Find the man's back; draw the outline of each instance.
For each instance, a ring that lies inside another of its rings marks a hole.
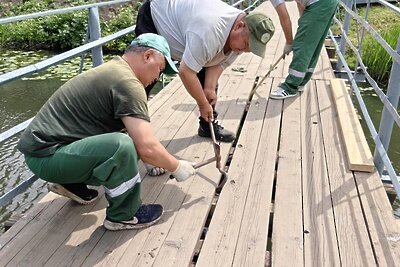
[[[183,60],[193,71],[198,71],[213,59],[218,53],[223,52],[223,48],[229,35],[231,29],[237,17],[242,12],[219,0],[153,0],[151,3],[152,18],[159,34],[166,38],[170,47],[172,56],[176,60]],[[223,61],[228,57],[224,57]]]
[[[87,137],[110,132],[120,131],[125,126],[119,118],[123,115],[131,114],[142,119],[149,120],[146,96],[142,85],[125,61],[121,57],[117,57],[112,60],[97,67],[89,70],[75,77],[59,88],[45,104],[32,122],[25,130],[18,144],[18,149],[27,155],[42,157],[51,155],[61,146]]]

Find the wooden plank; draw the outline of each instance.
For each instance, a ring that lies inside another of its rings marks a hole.
[[[27,225],[30,225],[34,219],[38,220],[38,216],[43,213],[43,211],[47,209],[50,205],[56,198],[54,194],[45,194],[43,198],[35,205],[30,209],[29,213],[26,214],[21,218],[6,232],[0,235],[0,259],[4,258],[3,250],[7,249],[14,246],[9,244],[13,240],[16,235],[21,234],[21,231],[25,231]],[[11,253],[6,252],[10,255]],[[45,220],[42,221],[45,222]]]
[[[42,228],[46,227],[53,216],[66,205],[67,199],[59,197],[52,193],[49,193],[41,200],[36,204],[34,209],[14,225],[11,229],[1,236],[0,259],[0,266],[5,266],[15,257],[31,242],[35,239]]]
[[[340,261],[334,221],[334,217],[330,195],[328,173],[327,173],[321,126],[321,120],[319,116],[318,106],[316,94],[315,82],[310,80],[309,88],[301,94],[301,118],[302,152],[303,199],[304,231],[304,266],[340,266]]]
[[[254,163],[249,189],[247,195],[247,199],[239,234],[234,257],[233,266],[266,266],[265,259],[270,217],[270,212],[272,208],[272,194],[274,182],[276,157],[276,153],[278,145],[281,115],[282,105],[282,101],[277,101],[269,100],[261,131],[256,157]],[[268,99],[270,88],[259,93],[261,97],[254,99],[248,113],[252,112],[252,108],[261,109],[265,100],[263,99]],[[249,116],[249,121],[253,118]],[[270,87],[270,81],[267,86]]]
[[[322,67],[323,61],[322,63],[323,59],[322,52],[324,49],[325,48],[322,48],[321,53],[318,59],[317,63],[315,67],[314,72],[311,78],[311,80],[320,80],[324,78],[323,75],[323,65]]]
[[[327,80],[329,80],[335,78],[331,63],[331,59],[329,57],[327,53],[326,48],[323,48],[321,52],[320,60],[319,61],[321,65],[322,71],[322,79]]]
[[[188,265],[193,255],[194,250],[209,209],[210,204],[204,194],[208,191],[207,186],[208,182],[201,179],[194,179],[187,193],[190,196],[195,199],[199,199],[206,198],[207,201],[203,201],[193,204],[192,209],[180,209],[175,220],[180,223],[173,224],[170,231],[167,236],[166,240],[162,246],[154,264],[156,266],[181,266]],[[247,96],[252,85],[252,80],[243,79],[252,73],[258,67],[259,61],[253,60],[254,56],[248,54],[241,56],[238,60],[241,65],[246,67],[247,71],[244,75],[234,74],[238,79],[232,80],[232,84],[226,86],[226,88],[219,97],[217,108],[220,114],[218,118],[222,118],[222,122],[225,127],[231,130],[236,130],[238,126],[238,122],[245,107],[246,101],[240,99]],[[212,173],[209,168],[200,170],[203,177],[209,177]],[[229,68],[223,73],[230,73]],[[203,222],[200,226],[197,222]],[[234,103],[231,99],[236,99]],[[236,76],[243,76],[241,78]],[[214,176],[216,170],[214,169]],[[210,153],[207,157],[211,156]]]
[[[339,132],[339,124],[337,120],[337,114],[334,105],[332,96],[329,90],[330,81],[316,81],[319,108],[324,141],[325,155],[335,219],[336,234],[338,239],[338,244],[341,262],[342,266],[376,266],[376,263],[370,241],[369,236],[360,202],[353,175],[346,167],[346,160],[344,154],[344,145]]]
[[[191,113],[196,106],[192,104],[188,106],[187,102],[180,105],[181,99],[192,99],[186,92],[183,96],[182,93],[183,89],[181,85],[178,86],[171,84],[175,87],[179,88],[172,97],[168,94],[160,94],[155,100],[159,98],[165,99],[165,101],[158,101],[166,104],[158,108],[156,114],[161,113],[166,116],[160,118],[157,120],[152,120],[152,126],[155,125],[156,135],[159,136],[165,134],[163,125],[168,125],[166,127],[171,130],[169,134],[176,132],[186,119],[189,113]],[[113,251],[114,247],[120,247],[115,244],[120,244],[124,239],[128,240],[134,237],[137,231],[127,231],[130,233],[123,232],[117,233],[112,233],[106,232],[93,251],[89,258],[97,262],[99,258],[102,258],[105,253]],[[142,183],[143,193],[147,192],[145,200],[157,197],[164,185],[164,182],[169,180],[166,174],[163,178],[159,179],[145,177]],[[75,238],[74,243],[85,242],[84,235],[81,235]],[[72,254],[78,254],[73,256],[76,262],[78,255],[82,255],[82,253],[77,251],[73,251]],[[96,228],[93,239],[97,238],[98,229]],[[167,142],[166,145],[171,141],[166,137],[163,139]],[[177,126],[175,130],[171,129],[172,126]],[[122,245],[118,251],[124,250]],[[172,114],[179,113],[179,116],[175,115]],[[150,102],[150,106],[155,102]],[[151,188],[151,190],[146,190],[146,188]],[[145,175],[142,171],[142,177]],[[102,240],[106,240],[103,244]],[[180,95],[178,98],[176,94]],[[169,113],[165,111],[170,110]],[[151,203],[155,200],[149,202]],[[84,240],[79,240],[79,238]]]
[[[175,97],[177,92],[179,91],[182,84],[180,79],[177,75],[172,81],[155,96],[151,99],[149,101],[149,114],[152,119],[153,114],[161,107],[162,107],[167,104],[167,103],[171,98]]]
[[[301,155],[300,108],[300,98],[297,97],[284,100],[282,125],[281,128],[281,134],[276,182],[276,191],[274,207],[273,233],[272,236],[272,266],[303,266],[303,242],[302,199]],[[278,102],[283,100],[274,100]]]
[[[256,68],[249,69],[249,65],[252,60],[254,64],[254,58],[259,58],[258,62],[259,62],[262,60],[258,57],[257,57],[250,53],[242,53],[232,64],[232,65],[226,68],[221,76],[221,77],[228,76],[250,77],[254,79],[254,72],[258,69]],[[241,67],[246,71],[242,72],[236,71],[234,69],[236,68],[240,68]],[[259,63],[257,65],[258,68]]]
[[[162,129],[165,124],[168,128],[167,121],[171,122],[171,121],[179,119],[176,115],[180,112],[177,111],[180,109],[187,111],[187,105],[183,105],[190,97],[185,91],[182,85],[179,86],[179,90],[174,93],[171,97],[165,100],[165,104],[160,107],[157,107],[157,112],[152,113],[151,118],[151,126],[155,134]],[[152,110],[153,106],[150,104],[148,109]],[[194,111],[194,107],[192,104],[190,111]],[[162,95],[161,99],[165,98]],[[154,97],[157,99],[159,97]],[[182,113],[182,115],[184,114],[186,113]]]
[[[166,225],[171,224],[174,218],[170,216],[175,214],[172,211],[180,206],[182,201],[173,201],[175,193],[177,198],[183,198],[184,196],[180,186],[175,186],[176,182],[169,179],[169,173],[159,177],[147,177],[142,183],[142,198],[144,203],[159,203],[163,205],[166,210],[166,212],[160,222],[153,226],[139,231],[106,232],[92,252],[82,265],[85,266],[116,266],[121,261],[125,260],[125,252],[128,253],[127,259],[134,257],[151,257],[149,253],[152,253],[153,246],[150,250],[144,250],[143,246],[150,233],[155,232],[159,229],[164,229]],[[171,130],[172,138],[167,143],[167,149],[180,157],[189,146],[193,138],[193,126],[196,125],[197,117],[192,111],[188,110],[184,112],[177,106],[169,105],[169,118],[175,117],[180,119],[183,118],[182,127]],[[188,97],[180,97],[186,101],[181,102],[181,106],[188,106],[195,107],[194,100]],[[168,232],[168,228],[161,233],[157,232],[162,236]],[[188,93],[181,87],[181,95]],[[163,127],[169,127],[166,123]],[[128,255],[133,253],[137,253],[134,255]],[[171,113],[177,113],[172,116]]]
[[[344,80],[340,79],[331,79],[331,88],[336,106],[343,140],[345,145],[347,158],[350,171],[351,170],[358,171],[373,172],[374,170],[373,158],[369,148],[367,142],[355,111],[350,98],[348,94]]]
[[[64,206],[55,214],[51,212],[52,216],[44,227],[37,231],[35,238],[25,244],[25,246],[18,253],[8,264],[11,266],[23,265],[21,266],[43,266],[49,258],[65,241],[81,221],[84,220],[86,213],[93,209],[94,205],[80,205],[70,200],[68,200]],[[65,202],[65,198],[59,201]]]
[[[39,245],[32,249],[28,248],[31,246],[24,244],[30,241],[28,235],[31,236],[40,232],[39,230],[34,230],[30,228],[24,235],[20,233],[14,240],[18,240],[22,245],[17,245],[13,244],[14,252],[25,255],[26,256],[17,256],[22,258],[22,262],[35,262],[36,259],[30,260],[32,258],[37,257],[42,259],[37,259],[42,263],[47,260],[39,254],[36,254],[31,251],[36,251],[38,247],[43,248],[43,246]],[[102,224],[102,219],[100,219],[98,223],[94,224],[90,227],[83,234],[81,231],[77,231],[81,234],[75,235],[73,230],[71,235],[65,240],[74,240],[75,243],[79,243],[87,236],[90,229],[94,229]],[[41,222],[41,225],[39,225],[41,232],[46,231],[54,231],[54,226],[51,225],[51,223],[47,226],[45,226],[47,222],[52,222],[51,221],[51,217],[55,215],[49,212],[50,213],[46,213],[46,221],[44,224],[40,218],[40,220],[36,219],[38,223]],[[60,255],[64,253],[64,256],[68,258],[71,255],[65,255],[66,251],[70,251],[72,249],[66,249],[65,245],[60,247],[62,248],[55,252],[55,255]],[[18,252],[18,246],[27,247],[24,251],[30,251],[28,252]],[[12,258],[13,256],[12,252],[7,252],[8,257],[2,257],[2,260],[6,260],[8,258]],[[36,242],[45,242],[40,240],[41,237],[35,236],[36,240],[32,243],[36,244]],[[18,224],[16,224],[14,228],[9,232],[10,234],[18,228]],[[51,242],[51,238],[46,238],[50,240],[46,241],[44,247]],[[69,201],[62,197],[63,200],[62,205]],[[59,201],[60,199],[53,194],[49,194],[53,198],[57,198]],[[103,211],[102,213],[104,213],[104,208],[106,205],[103,203],[101,208]],[[51,249],[55,249],[58,247],[53,243]],[[51,253],[44,253],[45,257],[51,256]],[[52,205],[53,208],[57,207],[57,205]],[[50,228],[50,230],[45,230],[45,228]],[[79,251],[80,252],[84,251],[81,248]],[[77,254],[77,251],[73,251],[73,253]],[[100,217],[104,218],[104,214]],[[173,90],[168,92],[174,92]],[[42,207],[39,204],[38,207]],[[57,239],[61,237],[57,236]],[[52,259],[50,262],[54,261]],[[32,227],[31,223],[30,227]],[[77,255],[73,256],[74,257]]]
[[[359,192],[363,210],[366,220],[367,225],[378,266],[398,266],[400,262],[400,226],[398,223],[400,220],[394,217],[392,208],[389,201],[381,180],[377,172],[372,173],[358,172],[354,172],[354,174]]]
[[[202,248],[200,252],[196,266],[231,266],[235,253],[236,245],[246,199],[255,157],[257,151],[259,135],[261,131],[266,104],[266,98],[257,100],[259,104],[251,106],[241,133],[235,153],[234,159],[231,163],[229,171],[229,180],[221,194],[212,219]],[[264,86],[259,88],[265,92],[267,87]],[[262,266],[265,259],[261,256]],[[262,239],[267,237],[257,236]],[[263,254],[265,254],[265,245],[264,250]]]
[[[326,79],[333,79],[334,77],[333,73],[328,56],[325,47],[322,47],[322,49],[319,56],[318,61],[311,79],[317,80]]]
[[[193,115],[193,111],[189,112],[191,106],[193,110],[196,106],[192,98],[187,93],[181,85],[180,90],[176,92],[175,99],[168,99],[167,105],[161,109],[158,109],[153,118],[159,113],[166,116],[164,118],[158,117],[152,120],[152,127],[155,128],[156,134],[160,139],[164,145],[168,146],[170,152],[175,153],[190,145],[191,138],[184,140],[181,139],[173,140],[174,135],[176,134],[180,127],[173,129],[169,128],[170,123],[179,124],[183,125],[188,115],[183,116],[183,114],[189,114]],[[100,260],[102,265],[112,266],[116,265],[122,256],[125,250],[129,245],[131,239],[135,238],[136,232],[129,234],[119,234],[106,232],[105,236],[85,263],[85,265],[90,266]],[[154,203],[162,190],[164,189],[165,183],[169,181],[168,174],[161,177],[146,177],[142,183],[143,201],[146,203]],[[196,128],[192,126],[197,124],[194,116],[184,129],[180,129],[188,132],[190,128],[194,135]],[[227,82],[227,78],[221,78],[222,83],[221,88],[226,87]],[[105,252],[108,256],[102,260],[96,259],[102,257]],[[164,98],[163,94],[154,98]],[[168,118],[171,118],[167,124],[164,120]],[[164,127],[168,127],[169,131],[163,131]],[[185,109],[184,113],[180,112]],[[171,113],[176,114],[171,116]]]
[[[332,40],[328,38],[329,39],[325,39],[324,44],[325,46],[332,47],[334,46],[334,44]]]
[[[182,206],[178,209],[172,225],[170,226],[169,231],[165,231],[166,235],[164,242],[161,244],[159,250],[157,244],[160,244],[160,235],[153,231],[150,237],[146,241],[144,251],[157,247],[153,252],[155,256],[154,266],[186,266],[190,263],[209,210],[214,192],[216,182],[219,178],[219,173],[211,164],[198,173],[204,178],[200,179],[195,177],[184,191],[187,195]],[[233,82],[233,86],[227,86],[231,90],[222,91],[217,106],[224,127],[231,129],[230,121],[236,130],[239,126],[239,119],[244,110],[245,106],[245,101],[238,101],[242,95],[247,95],[251,89],[252,81],[235,76],[237,82]],[[135,261],[141,266],[151,265],[154,260],[143,257],[138,257]],[[223,160],[225,160],[230,146],[222,145]],[[197,146],[186,152],[190,155],[196,151],[204,150]],[[206,144],[209,149],[204,151],[210,156],[213,154],[209,141]],[[128,263],[125,256],[123,263]],[[190,205],[190,209],[185,207]]]
[[[283,125],[277,177],[273,228],[272,263],[276,266],[302,265],[307,266],[395,266],[399,261],[399,225],[393,218],[378,176],[374,174],[351,172],[346,169],[341,154],[343,146],[337,133],[336,114],[330,102],[331,95],[326,90],[329,83],[317,79],[327,79],[331,74],[325,63],[323,50],[317,69],[319,73],[313,78],[318,86],[317,97],[313,81],[299,98],[282,101],[268,100],[266,87],[270,88],[271,78],[254,97],[238,144],[244,146],[237,148],[229,172],[232,183],[228,183],[222,192],[204,244],[200,252],[198,265],[217,266],[264,266],[269,219],[278,133],[281,109],[284,102]],[[167,210],[162,220],[154,226],[140,231],[110,232],[102,227],[106,202],[104,197],[90,207],[75,206],[67,199],[48,194],[35,211],[19,222],[0,238],[0,265],[29,265],[52,266],[62,265],[85,266],[122,266],[127,265],[150,266],[189,266],[214,196],[214,189],[221,176],[211,163],[200,170],[196,177],[180,184],[169,180],[168,175],[157,177],[145,177],[143,181],[143,202],[148,203],[161,202]],[[150,111],[155,133],[170,152],[189,160],[199,161],[213,155],[209,140],[196,136],[198,111],[194,102],[182,86],[179,79],[175,79],[166,90],[161,91],[150,103]],[[218,108],[223,127],[236,132],[255,74],[264,74],[283,47],[284,40],[281,32],[270,41],[266,58],[262,60],[250,54],[244,54],[238,59],[237,65],[246,67],[247,73],[236,73],[229,69],[221,76]],[[290,57],[273,72],[274,77],[282,77],[287,70]],[[222,144],[223,158],[227,158],[230,144]],[[260,6],[269,12],[276,13],[266,2]],[[268,104],[266,116],[261,124],[264,106]],[[217,249],[207,251],[211,242]],[[320,120],[316,104],[319,98]],[[301,219],[302,205],[303,209],[304,227]],[[282,78],[274,80],[275,87]],[[253,136],[261,136],[258,141]]]
[[[107,205],[107,201],[102,191],[101,200],[96,202],[93,209],[87,213],[84,214],[84,218],[69,235],[53,254],[49,254],[49,259],[41,266],[46,266],[50,267],[55,266],[80,266],[91,252],[99,240],[107,230],[102,226],[105,216],[105,208]]]
[[[185,207],[190,207],[199,200],[191,200],[189,195],[187,196],[190,184],[202,178],[198,178],[200,174],[195,177],[179,184],[174,181],[168,181],[165,187],[157,198],[155,202],[162,203],[168,213],[167,218],[157,225],[143,231],[131,241],[124,256],[119,262],[122,266],[134,262],[141,266],[147,266],[153,264],[163,244],[167,246],[172,246],[181,247],[181,244],[186,244],[186,240],[171,240],[167,239],[167,234],[171,233],[171,229],[175,224],[179,225],[180,221],[184,225],[185,223],[177,218],[180,209],[185,209]],[[190,144],[191,149],[177,153],[177,155],[192,160],[195,158],[204,158],[211,143],[201,138],[196,136]],[[208,189],[204,194],[202,201],[206,203],[211,203],[212,193],[217,183],[217,177],[213,176],[207,180]],[[197,118],[193,117],[192,121],[185,124],[182,129],[174,138],[179,140],[183,135],[187,135],[188,129],[193,128],[193,124],[196,125]],[[196,145],[194,150],[193,144],[200,142]],[[210,165],[204,168],[213,167]],[[186,259],[188,263],[191,259]],[[199,224],[204,223],[200,220]],[[201,231],[197,231],[197,235]]]
[[[88,258],[84,265],[89,266],[93,264],[102,265],[113,266],[117,264],[122,264],[134,261],[141,262],[145,265],[150,264],[154,261],[162,243],[171,226],[175,219],[176,212],[180,207],[185,197],[185,193],[189,185],[177,184],[173,181],[165,180],[160,181],[158,177],[158,185],[163,184],[162,190],[158,190],[156,195],[153,191],[153,187],[146,187],[146,198],[150,195],[146,202],[161,202],[169,212],[170,216],[155,226],[136,233],[134,237],[128,237],[120,236],[119,238],[113,239],[118,243],[112,244],[110,252],[106,257],[101,255],[105,254],[101,251],[107,251],[108,233],[100,241],[102,249],[93,253],[98,256]],[[189,155],[185,152],[187,147],[191,146],[190,151],[193,151],[193,161],[196,157],[202,160],[206,154],[207,150],[205,147],[210,147],[210,142],[206,139],[194,136],[192,130],[197,128],[197,116],[191,112],[190,119],[182,124],[177,134],[172,136],[173,140],[168,143],[167,149],[180,156],[184,155],[185,159]],[[239,92],[240,90],[239,83],[234,81],[240,81],[241,77],[232,78],[232,84],[223,86],[221,92],[232,93],[233,88]],[[185,97],[186,101],[181,104],[186,107],[189,102],[194,106],[194,100]],[[196,144],[196,149],[191,145],[197,143],[201,140],[205,146],[204,148]],[[227,101],[219,101],[219,105],[224,103],[231,104],[232,98]],[[213,196],[214,188],[217,182],[216,179],[210,191]],[[218,106],[218,110],[222,111],[220,114],[224,119],[224,112]],[[215,174],[215,167],[209,166]],[[181,110],[180,108],[170,106],[170,108]],[[202,224],[200,224],[198,233],[200,233]],[[229,147],[225,148],[226,156]],[[169,123],[160,128],[168,127]],[[155,182],[155,178],[149,178]],[[125,250],[128,255],[124,256]],[[195,243],[198,238],[194,238]],[[191,260],[190,256],[187,261]],[[164,135],[161,140],[166,137]],[[145,186],[146,179],[143,184]],[[164,185],[165,181],[168,184]],[[156,240],[154,242],[149,240]]]

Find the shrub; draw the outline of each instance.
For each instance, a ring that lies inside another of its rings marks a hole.
[[[76,47],[84,43],[87,27],[87,19],[88,13],[87,10],[70,13],[55,15],[22,21],[14,23],[9,23],[0,25],[0,31],[1,41],[0,48],[34,49],[41,48],[50,50],[63,51]],[[101,25],[102,35],[105,36],[118,31],[124,28],[134,25],[137,11],[141,4],[139,1],[134,4],[130,4],[116,7],[114,6],[107,7],[112,11],[101,19]],[[58,0],[29,0],[17,5],[11,6],[9,10],[5,11],[5,16],[7,17],[38,12],[50,9],[61,8]],[[132,39],[134,35],[128,35],[111,42],[104,47],[107,51],[121,52]],[[63,2],[63,5],[74,6],[90,3],[84,0],[68,0]]]
[[[102,33],[103,37],[123,29],[135,25],[136,21],[137,12],[141,4],[142,3],[135,3],[134,5],[126,6],[122,7],[118,9],[117,13],[113,13],[109,14],[109,20],[103,20],[101,24]],[[103,48],[108,51],[123,52],[126,46],[130,43],[134,37],[134,32],[118,39],[110,42],[106,44]]]

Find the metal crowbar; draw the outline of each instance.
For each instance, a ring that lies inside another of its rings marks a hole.
[[[263,77],[252,90],[250,93],[250,97],[251,95],[252,97],[255,92],[261,85],[264,81],[276,67],[283,58],[285,58],[285,54],[282,54],[273,65],[271,65],[269,70],[268,71]]]
[[[216,193],[220,193],[222,189],[228,178],[228,176],[226,172],[222,169],[221,165],[221,161],[220,146],[216,141],[214,129],[213,124],[210,120],[209,124],[211,135],[211,136],[213,143],[213,147],[215,155],[216,163],[216,167],[218,170],[222,175],[221,180],[219,184],[216,189]]]
[[[221,180],[219,184],[216,189],[216,193],[220,193],[222,189],[228,178],[228,177],[227,173],[223,170],[221,166],[221,162],[220,145],[217,143],[214,130],[213,124],[210,120],[209,124],[211,135],[212,140],[213,144],[214,156],[208,159],[194,165],[194,169],[197,169],[210,163],[215,161],[216,163],[216,167],[218,170],[222,175]],[[173,177],[171,174],[170,178],[173,179]]]
[[[194,165],[195,170],[196,169],[206,165],[214,161],[216,162],[216,167],[218,170],[222,175],[221,180],[219,184],[216,189],[216,193],[220,193],[222,189],[228,178],[228,177],[227,173],[223,170],[221,166],[221,161],[220,146],[216,141],[214,129],[212,121],[210,121],[209,124],[213,146],[215,156],[208,159]]]

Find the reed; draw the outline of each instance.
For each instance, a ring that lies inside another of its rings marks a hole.
[[[377,82],[386,87],[389,77],[393,61],[391,57],[387,52],[372,36],[369,35],[365,37],[362,49],[362,58],[364,63],[368,68],[369,73]],[[400,24],[398,24],[381,33],[382,38],[394,49],[396,48],[397,42],[400,35]]]

